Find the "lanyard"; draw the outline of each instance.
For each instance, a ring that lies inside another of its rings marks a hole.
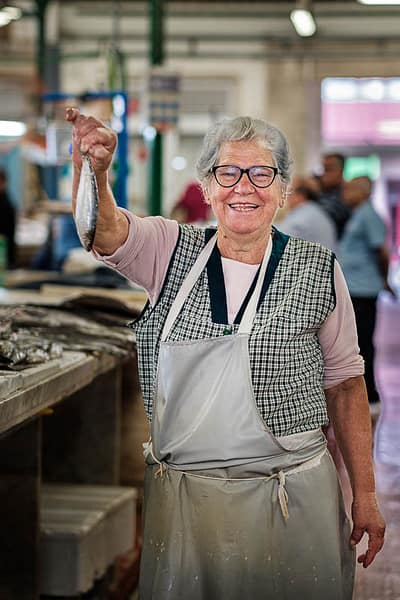
[[[208,242],[201,252],[188,274],[181,287],[171,307],[162,331],[161,342],[165,341],[174,323],[182,308],[184,303],[201,274],[207,263],[217,240],[217,231]],[[244,313],[239,328],[238,333],[250,333],[257,308],[266,271],[272,250],[272,237],[270,236],[263,259],[255,288]]]

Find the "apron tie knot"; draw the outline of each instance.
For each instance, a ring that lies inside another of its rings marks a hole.
[[[168,477],[168,468],[167,464],[160,462],[159,463],[159,468],[155,471],[154,476],[155,480],[156,479],[158,478],[163,479],[165,475]]]
[[[158,460],[153,453],[152,438],[150,437],[148,441],[142,444],[143,448],[143,452],[145,459],[150,456],[154,461],[156,463],[160,466],[158,468],[154,473],[154,477],[155,479],[159,478],[163,479],[165,474],[168,478],[168,465],[165,463]]]
[[[278,490],[278,498],[283,517],[287,521],[289,517],[288,506],[288,495],[285,486],[286,479],[284,471],[279,471],[278,476],[279,481]]]

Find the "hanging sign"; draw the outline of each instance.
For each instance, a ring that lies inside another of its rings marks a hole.
[[[149,78],[148,85],[148,123],[153,127],[159,131],[165,131],[170,129],[176,127],[178,121],[180,105],[180,77],[176,74],[172,74],[159,71],[152,71]]]

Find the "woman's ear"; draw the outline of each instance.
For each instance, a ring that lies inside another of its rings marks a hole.
[[[287,196],[288,190],[286,185],[284,186],[282,186],[280,199],[279,200],[279,207],[282,208],[284,207]]]
[[[205,187],[202,187],[202,191],[205,203],[208,205],[211,205],[211,203],[208,191]]]

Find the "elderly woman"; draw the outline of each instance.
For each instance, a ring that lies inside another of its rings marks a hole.
[[[289,180],[288,144],[280,131],[265,122],[245,117],[219,122],[208,131],[198,163],[198,174],[206,200],[213,209],[219,227],[206,230],[157,217],[140,218],[116,206],[108,184],[107,173],[116,144],[115,134],[98,121],[69,108],[67,118],[73,125],[74,199],[78,186],[82,153],[89,153],[97,179],[100,197],[100,211],[94,246],[95,256],[145,288],[150,300],[135,325],[142,392],[153,435],[145,450],[146,463],[143,546],[140,581],[140,599],[167,600],[277,599],[348,600],[352,597],[355,546],[367,532],[369,548],[357,559],[367,568],[383,545],[384,523],[377,506],[371,455],[371,426],[351,304],[341,271],[331,251],[318,244],[283,235],[271,223],[285,199]],[[337,473],[320,429],[331,420],[351,479],[353,530],[345,514]]]

